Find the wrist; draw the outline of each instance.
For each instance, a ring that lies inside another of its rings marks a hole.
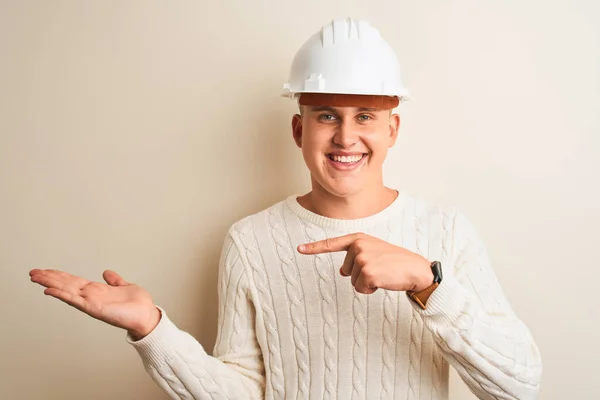
[[[156,327],[160,321],[161,317],[161,313],[159,309],[154,306],[150,312],[148,317],[136,327],[132,329],[128,329],[128,332],[132,337],[135,341],[141,340],[153,331]]]
[[[432,277],[428,282],[430,282],[427,286],[423,288],[415,286],[415,290],[407,292],[408,297],[418,304],[422,309],[426,309],[426,304],[430,296],[439,286],[442,281],[442,273],[441,264],[439,261],[435,261],[430,264],[430,269]]]
[[[431,268],[431,262],[425,259],[420,269],[418,269],[419,273],[415,277],[413,287],[411,291],[414,292],[419,292],[427,288],[433,284],[434,280],[434,276],[433,272]]]

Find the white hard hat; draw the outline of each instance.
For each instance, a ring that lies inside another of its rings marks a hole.
[[[395,96],[401,101],[407,100],[409,93],[402,82],[398,58],[392,48],[367,21],[350,19],[334,20],[309,38],[299,50],[293,59],[288,82],[284,84],[282,96],[295,98],[304,93],[353,94]]]

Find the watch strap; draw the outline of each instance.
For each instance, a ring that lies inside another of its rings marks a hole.
[[[433,292],[439,285],[439,283],[435,282],[433,284],[426,288],[418,292],[413,292],[411,291],[407,293],[411,299],[419,305],[421,309],[426,309],[426,304],[428,299]]]

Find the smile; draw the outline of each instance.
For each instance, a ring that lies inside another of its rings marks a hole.
[[[362,153],[347,155],[331,154],[326,154],[330,165],[339,170],[350,170],[354,169],[363,163],[363,161],[367,158],[368,154]]]
[[[355,163],[359,162],[365,155],[365,154],[354,155],[348,156],[342,156],[330,154],[329,157],[332,161],[348,164]]]

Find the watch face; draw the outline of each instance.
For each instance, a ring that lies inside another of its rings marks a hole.
[[[434,283],[438,283],[439,284],[442,280],[443,276],[442,275],[442,269],[441,264],[439,261],[435,261],[431,264],[431,268],[434,276]]]

